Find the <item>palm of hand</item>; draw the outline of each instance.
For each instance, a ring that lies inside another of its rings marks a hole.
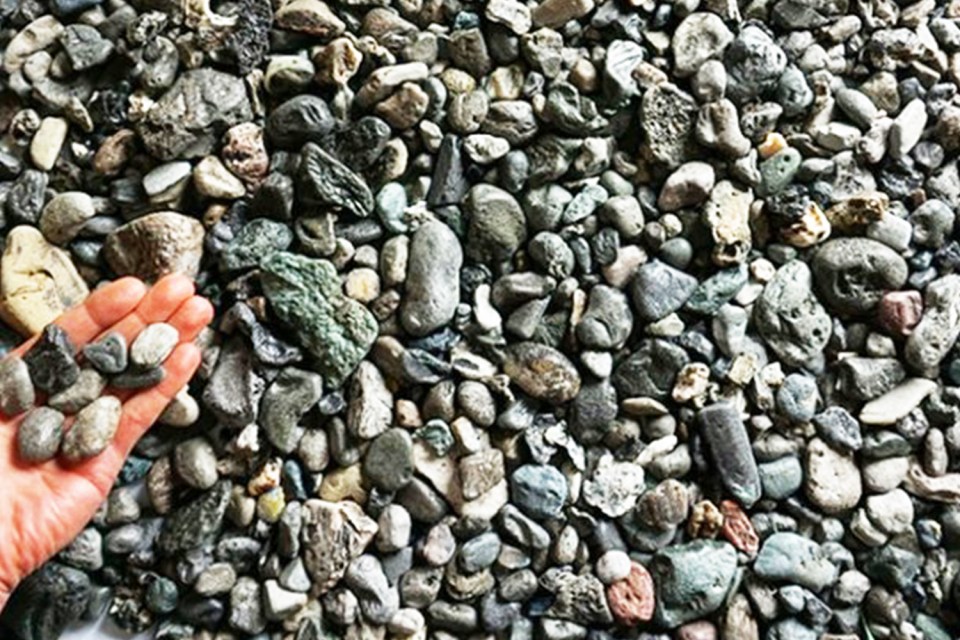
[[[5,597],[17,583],[72,541],[84,528],[107,496],[126,458],[140,437],[150,427],[173,397],[191,378],[200,361],[200,351],[192,341],[214,315],[210,303],[194,294],[193,284],[184,276],[168,276],[149,289],[133,277],[119,280],[94,292],[83,304],[65,313],[55,322],[65,329],[78,349],[109,331],[121,332],[129,343],[148,323],[167,322],[178,329],[181,341],[165,363],[166,377],[159,385],[132,394],[107,391],[123,400],[123,411],[119,429],[111,446],[100,455],[73,465],[57,459],[40,464],[29,464],[18,457],[16,441],[17,425],[24,415],[11,418],[0,417],[0,503],[4,511],[0,519],[0,609]],[[34,343],[32,338],[12,353],[21,355]]]

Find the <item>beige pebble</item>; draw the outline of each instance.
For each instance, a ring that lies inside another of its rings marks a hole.
[[[42,120],[40,127],[34,135],[29,150],[31,160],[37,168],[50,172],[59,156],[67,135],[69,127],[68,123],[64,118],[48,117]]]

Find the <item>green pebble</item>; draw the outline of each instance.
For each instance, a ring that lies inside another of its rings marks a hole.
[[[290,246],[293,241],[293,233],[287,225],[264,218],[258,218],[246,224],[232,241],[226,247],[220,257],[220,266],[222,270],[231,271],[256,267],[262,259],[278,251],[284,250]]]
[[[800,166],[802,159],[801,153],[792,147],[788,147],[778,152],[760,164],[759,169],[761,176],[761,183],[758,191],[763,195],[773,195],[781,191],[792,182]]]
[[[177,586],[173,581],[167,578],[158,576],[150,582],[146,590],[145,597],[145,603],[148,609],[153,612],[159,614],[163,614],[171,612],[176,609],[179,597]]]
[[[686,310],[709,316],[715,315],[721,307],[737,295],[737,294],[748,281],[749,277],[747,267],[744,263],[736,267],[721,270],[700,283],[685,304]]]

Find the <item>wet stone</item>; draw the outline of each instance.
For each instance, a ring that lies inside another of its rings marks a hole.
[[[24,355],[23,360],[27,367],[34,386],[39,390],[49,393],[55,393],[63,390],[76,382],[80,371],[75,359],[75,348],[64,330],[57,325],[50,324],[46,327],[36,344]]]

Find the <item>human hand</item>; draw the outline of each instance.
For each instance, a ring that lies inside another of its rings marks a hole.
[[[117,396],[123,403],[122,417],[114,440],[102,454],[76,463],[67,462],[60,457],[38,464],[20,459],[16,442],[17,427],[24,414],[11,418],[0,416],[0,503],[5,511],[0,523],[0,611],[18,583],[72,541],[84,528],[108,495],[125,460],[141,436],[155,421],[169,402],[189,381],[200,363],[200,350],[192,341],[213,318],[213,308],[207,300],[194,294],[194,284],[185,275],[166,276],[150,288],[135,278],[123,278],[93,292],[83,304],[63,314],[55,323],[66,331],[79,352],[84,345],[111,331],[120,332],[130,343],[148,323],[167,322],[179,330],[180,342],[163,365],[167,375],[158,385],[134,392],[106,389],[105,393]],[[21,356],[37,341],[34,336],[10,354]]]

